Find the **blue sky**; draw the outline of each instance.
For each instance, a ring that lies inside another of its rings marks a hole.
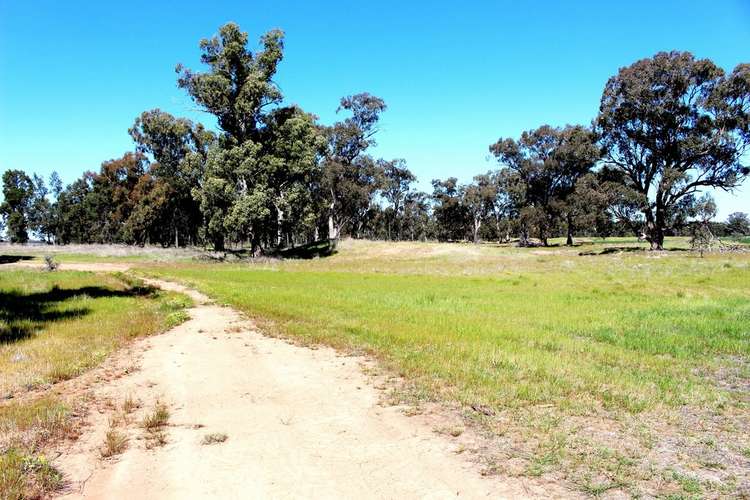
[[[699,57],[708,57],[729,71],[739,62],[750,62],[750,0],[593,2],[445,1],[312,2],[258,1],[130,1],[126,2],[23,0],[0,0],[0,169],[17,168],[46,175],[56,169],[68,183],[87,169],[98,169],[100,163],[133,148],[127,130],[139,112],[156,107],[212,125],[212,118],[199,112],[176,84],[174,66],[178,63],[200,70],[198,40],[213,35],[222,23],[235,20],[256,41],[262,32],[277,27],[286,31],[286,53],[277,78],[288,103],[296,103],[331,124],[339,97],[364,90],[385,98],[389,108],[383,119],[376,156],[405,158],[426,191],[432,178],[454,176],[466,182],[475,174],[496,168],[486,148],[500,136],[517,137],[522,131],[544,124],[589,123],[596,113],[604,82],[620,68],[662,50],[689,50]],[[736,210],[750,212],[750,185],[748,181],[738,195],[716,194],[721,218]]]

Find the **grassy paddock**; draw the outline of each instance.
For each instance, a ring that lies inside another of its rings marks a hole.
[[[748,436],[739,431],[747,424],[750,339],[750,254],[712,255],[702,259],[686,251],[654,253],[631,251],[586,255],[583,248],[521,249],[491,246],[344,242],[339,253],[331,258],[302,261],[271,261],[250,265],[193,264],[151,268],[149,272],[190,282],[210,295],[250,313],[268,329],[309,342],[366,351],[414,384],[411,397],[456,401],[498,436],[499,450],[487,465],[507,473],[560,475],[592,494],[620,488],[634,494],[688,494],[694,486],[701,492],[730,492],[749,479]],[[710,429],[693,427],[705,416],[713,423]],[[685,454],[720,456],[695,462]],[[467,409],[489,408],[490,417]]]
[[[0,498],[35,497],[60,486],[62,479],[41,452],[46,442],[75,433],[69,417],[70,405],[81,403],[62,401],[51,397],[35,398],[23,397],[27,390],[74,377],[100,363],[106,356],[132,338],[161,331],[185,319],[184,307],[190,303],[185,296],[153,290],[125,276],[63,271],[51,273],[32,270],[2,270],[0,275],[0,395],[5,401],[0,404]]]

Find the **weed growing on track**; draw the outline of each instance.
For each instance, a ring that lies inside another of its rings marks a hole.
[[[128,440],[127,436],[113,425],[111,425],[105,436],[104,445],[100,455],[104,458],[108,458],[120,454],[125,451],[128,445]]]

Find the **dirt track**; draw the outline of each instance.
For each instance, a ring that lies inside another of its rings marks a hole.
[[[258,334],[251,323],[233,309],[214,305],[199,293],[171,283],[153,281],[154,285],[190,294],[195,301],[190,320],[164,334],[139,341],[112,362],[130,367],[128,375],[100,382],[91,387],[100,411],[91,411],[83,436],[55,461],[70,480],[63,494],[68,498],[450,498],[489,498],[550,497],[558,493],[521,479],[503,481],[496,477],[481,477],[479,467],[457,454],[457,444],[438,434],[424,417],[408,417],[397,407],[379,405],[382,394],[369,383],[361,368],[362,358],[340,355],[330,349],[309,349]],[[127,450],[115,457],[102,460],[100,451],[111,420],[122,413],[121,404],[131,395],[141,407],[117,426],[130,437]],[[166,445],[149,449],[139,422],[157,400],[167,403],[170,413]],[[225,433],[229,438],[221,444],[205,445],[200,441],[208,433]]]

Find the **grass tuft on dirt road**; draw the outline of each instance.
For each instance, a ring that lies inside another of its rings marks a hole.
[[[43,455],[45,445],[57,439],[75,436],[77,431],[71,417],[80,401],[63,401],[51,396],[37,397],[32,391],[79,375],[103,361],[107,356],[133,338],[160,332],[181,321],[190,299],[181,295],[154,290],[129,277],[68,271],[47,272],[23,269],[0,271],[0,396],[3,400],[0,408],[0,498],[35,498],[57,488],[62,479]]]
[[[740,430],[750,428],[750,254],[712,255],[702,258],[685,251],[654,253],[640,251],[633,242],[615,242],[614,252],[593,244],[586,248],[522,249],[490,246],[344,242],[334,257],[304,261],[268,261],[247,265],[193,264],[151,268],[151,273],[188,282],[222,303],[233,305],[255,318],[265,330],[313,344],[320,343],[375,355],[391,372],[402,375],[412,386],[398,397],[417,404],[420,399],[446,400],[461,404],[469,418],[494,433],[496,448],[485,453],[488,470],[509,474],[561,478],[592,495],[619,489],[634,495],[676,495],[733,493],[750,486],[750,461],[743,452],[750,444],[750,436]],[[678,240],[669,244],[677,249],[685,242]]]

